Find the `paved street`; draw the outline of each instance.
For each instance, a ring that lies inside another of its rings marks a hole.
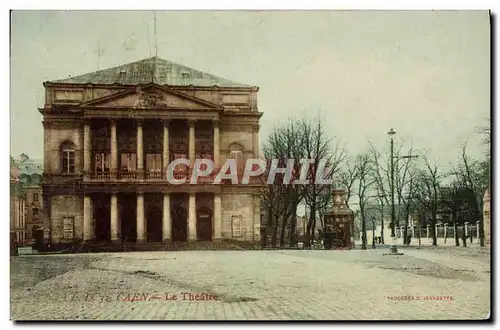
[[[21,256],[11,259],[11,312],[13,320],[38,320],[49,319],[72,320],[375,320],[487,319],[490,306],[490,252],[474,248],[427,248],[421,249],[411,248],[401,250],[406,254],[399,256],[385,256],[386,249],[341,251],[314,251],[294,250],[272,251],[193,251],[171,252],[140,252],[97,254]]]

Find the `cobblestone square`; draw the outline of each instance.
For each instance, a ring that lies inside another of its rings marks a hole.
[[[11,258],[11,315],[13,320],[415,320],[488,319],[490,307],[490,260],[489,251],[476,248],[439,248],[427,247],[420,249],[413,248],[403,249],[403,256],[385,256],[386,249],[339,251],[309,250],[144,252],[22,256]]]

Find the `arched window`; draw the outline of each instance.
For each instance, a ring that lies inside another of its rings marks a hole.
[[[229,158],[231,159],[240,160],[242,157],[243,151],[243,147],[240,143],[234,142],[229,145]]]
[[[234,159],[236,163],[237,169],[238,174],[242,173],[244,166],[243,151],[243,147],[240,143],[234,142],[229,145],[229,159]]]
[[[60,148],[61,162],[61,172],[64,173],[75,173],[75,147],[73,143],[69,141],[65,141],[65,142],[61,144]]]

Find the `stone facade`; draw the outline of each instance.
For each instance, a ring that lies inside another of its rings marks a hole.
[[[44,83],[46,94],[45,106],[40,111],[44,117],[44,170],[43,203],[48,206],[44,215],[50,225],[52,243],[72,244],[78,242],[162,242],[231,239],[245,241],[260,241],[260,179],[248,185],[206,182],[189,185],[189,176],[193,169],[194,159],[209,158],[215,163],[215,172],[228,158],[237,159],[239,174],[243,171],[245,160],[259,156],[259,120],[262,114],[258,111],[256,101],[257,87],[247,86],[212,76],[159,59],[153,58],[94,73],[68,79]],[[188,158],[192,165],[176,174],[188,179],[186,183],[176,185],[169,183],[166,176],[168,163],[177,158]],[[181,83],[175,72],[187,79],[192,74],[192,84]],[[147,72],[152,63],[155,70]],[[148,83],[145,75],[152,78]]]
[[[11,189],[10,198],[10,215],[11,241],[19,245],[29,244],[37,235],[38,230],[42,231],[41,236],[48,236],[48,224],[43,222],[42,181],[43,165],[41,160],[30,159],[27,155],[21,154],[18,159],[11,159],[10,180]]]

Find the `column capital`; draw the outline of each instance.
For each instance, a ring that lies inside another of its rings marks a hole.
[[[144,121],[142,120],[144,119],[136,119],[135,122],[137,127],[142,127]]]
[[[252,125],[252,129],[254,132],[258,132],[260,129],[260,125],[256,124],[254,125]]]
[[[163,119],[162,121],[163,127],[164,127],[168,128],[170,125],[171,120],[169,119]]]
[[[192,119],[188,120],[188,126],[190,127],[194,127],[196,123],[196,120]]]
[[[219,128],[220,124],[220,120],[218,119],[213,119],[212,122],[214,128]]]
[[[110,122],[111,126],[116,126],[116,119],[110,119]]]

